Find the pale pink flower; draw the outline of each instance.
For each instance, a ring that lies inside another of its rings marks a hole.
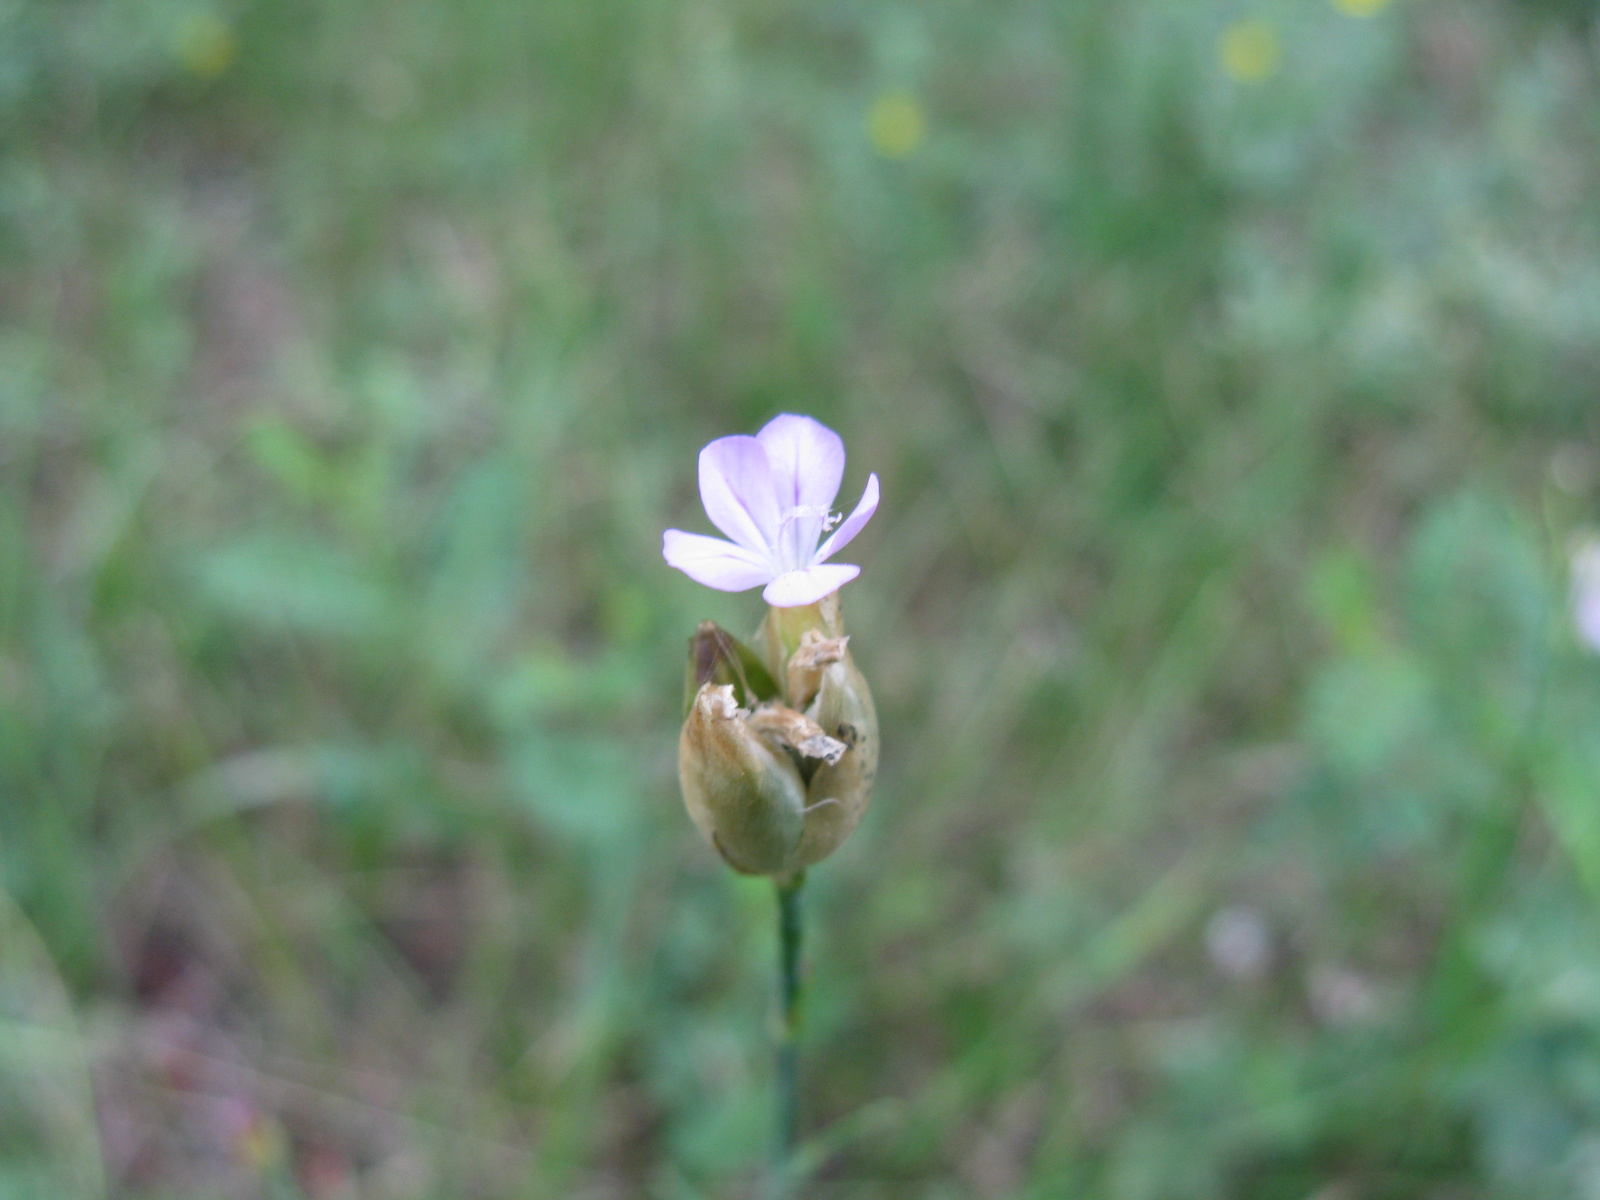
[[[1600,652],[1600,538],[1589,536],[1578,542],[1571,555],[1572,601],[1574,622],[1581,640],[1591,650]]]
[[[754,435],[717,438],[702,449],[699,458],[699,489],[707,516],[731,541],[669,529],[664,534],[663,553],[667,562],[701,584],[725,591],[741,591],[760,586],[767,603],[778,608],[813,604],[860,574],[859,566],[826,562],[855,536],[873,514],[880,498],[878,476],[870,474],[857,508],[837,526],[831,507],[841,484],[846,456],[840,437],[810,417],[782,413]]]

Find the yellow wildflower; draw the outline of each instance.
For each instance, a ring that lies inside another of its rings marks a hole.
[[[1271,25],[1262,20],[1245,20],[1234,23],[1225,30],[1220,40],[1218,50],[1219,59],[1224,70],[1230,77],[1240,82],[1251,83],[1261,82],[1273,75],[1279,67],[1281,55],[1278,37]]]
[[[211,12],[200,11],[190,14],[178,27],[174,40],[174,50],[179,61],[194,75],[207,79],[215,79],[225,73],[235,60],[237,52],[237,40],[232,26],[223,18]]]
[[[870,109],[867,121],[867,132],[872,145],[880,154],[890,158],[905,158],[919,147],[926,135],[926,119],[923,109],[914,96],[904,91],[892,91],[879,96]]]

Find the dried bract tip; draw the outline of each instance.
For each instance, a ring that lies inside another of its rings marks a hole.
[[[793,750],[804,758],[818,759],[830,765],[836,765],[849,748],[847,743],[829,736],[820,725],[804,714],[779,704],[764,704],[751,713],[748,723],[755,732]]]
[[[816,629],[806,629],[801,636],[799,645],[786,666],[786,688],[790,701],[800,707],[808,706],[815,697],[820,686],[824,667],[843,661],[849,640],[848,636],[829,638]]]
[[[701,702],[698,706],[711,720],[734,720],[743,714],[734,696],[734,688],[730,685],[718,686],[707,683],[702,690]]]

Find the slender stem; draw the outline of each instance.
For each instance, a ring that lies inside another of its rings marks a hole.
[[[773,1195],[775,1199],[790,1196],[793,1181],[790,1177],[791,1161],[798,1140],[799,1116],[798,1040],[800,1028],[802,915],[801,898],[804,875],[777,880],[779,952],[780,1029],[776,1061],[776,1130]]]

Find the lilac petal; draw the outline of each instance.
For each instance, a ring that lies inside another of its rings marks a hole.
[[[699,457],[699,485],[703,505],[710,520],[737,544],[769,559],[777,538],[781,515],[766,454],[756,437],[738,435],[716,439],[703,448]]]
[[[822,545],[812,560],[819,563],[825,561],[854,538],[875,512],[879,502],[880,492],[878,477],[873,472],[869,477],[861,498],[855,509]]]
[[[783,413],[767,423],[756,436],[768,456],[780,510],[786,515],[793,514],[787,534],[792,540],[793,558],[797,563],[807,561],[820,536],[828,512],[838,492],[846,460],[844,444],[836,433],[810,417]]]
[[[672,529],[664,531],[663,554],[668,564],[682,571],[697,582],[724,591],[742,591],[765,584],[773,578],[773,571],[763,556],[724,540]]]
[[[1580,637],[1590,650],[1600,652],[1600,590],[1591,584],[1582,588],[1577,595],[1575,607],[1576,623]]]
[[[772,580],[763,591],[763,599],[772,607],[797,607],[815,603],[859,575],[860,567],[844,564],[825,564],[787,572]]]
[[[780,414],[765,425],[756,436],[768,458],[780,507],[807,506],[829,508],[838,492],[846,459],[844,444],[836,433],[810,417],[792,414]]]

